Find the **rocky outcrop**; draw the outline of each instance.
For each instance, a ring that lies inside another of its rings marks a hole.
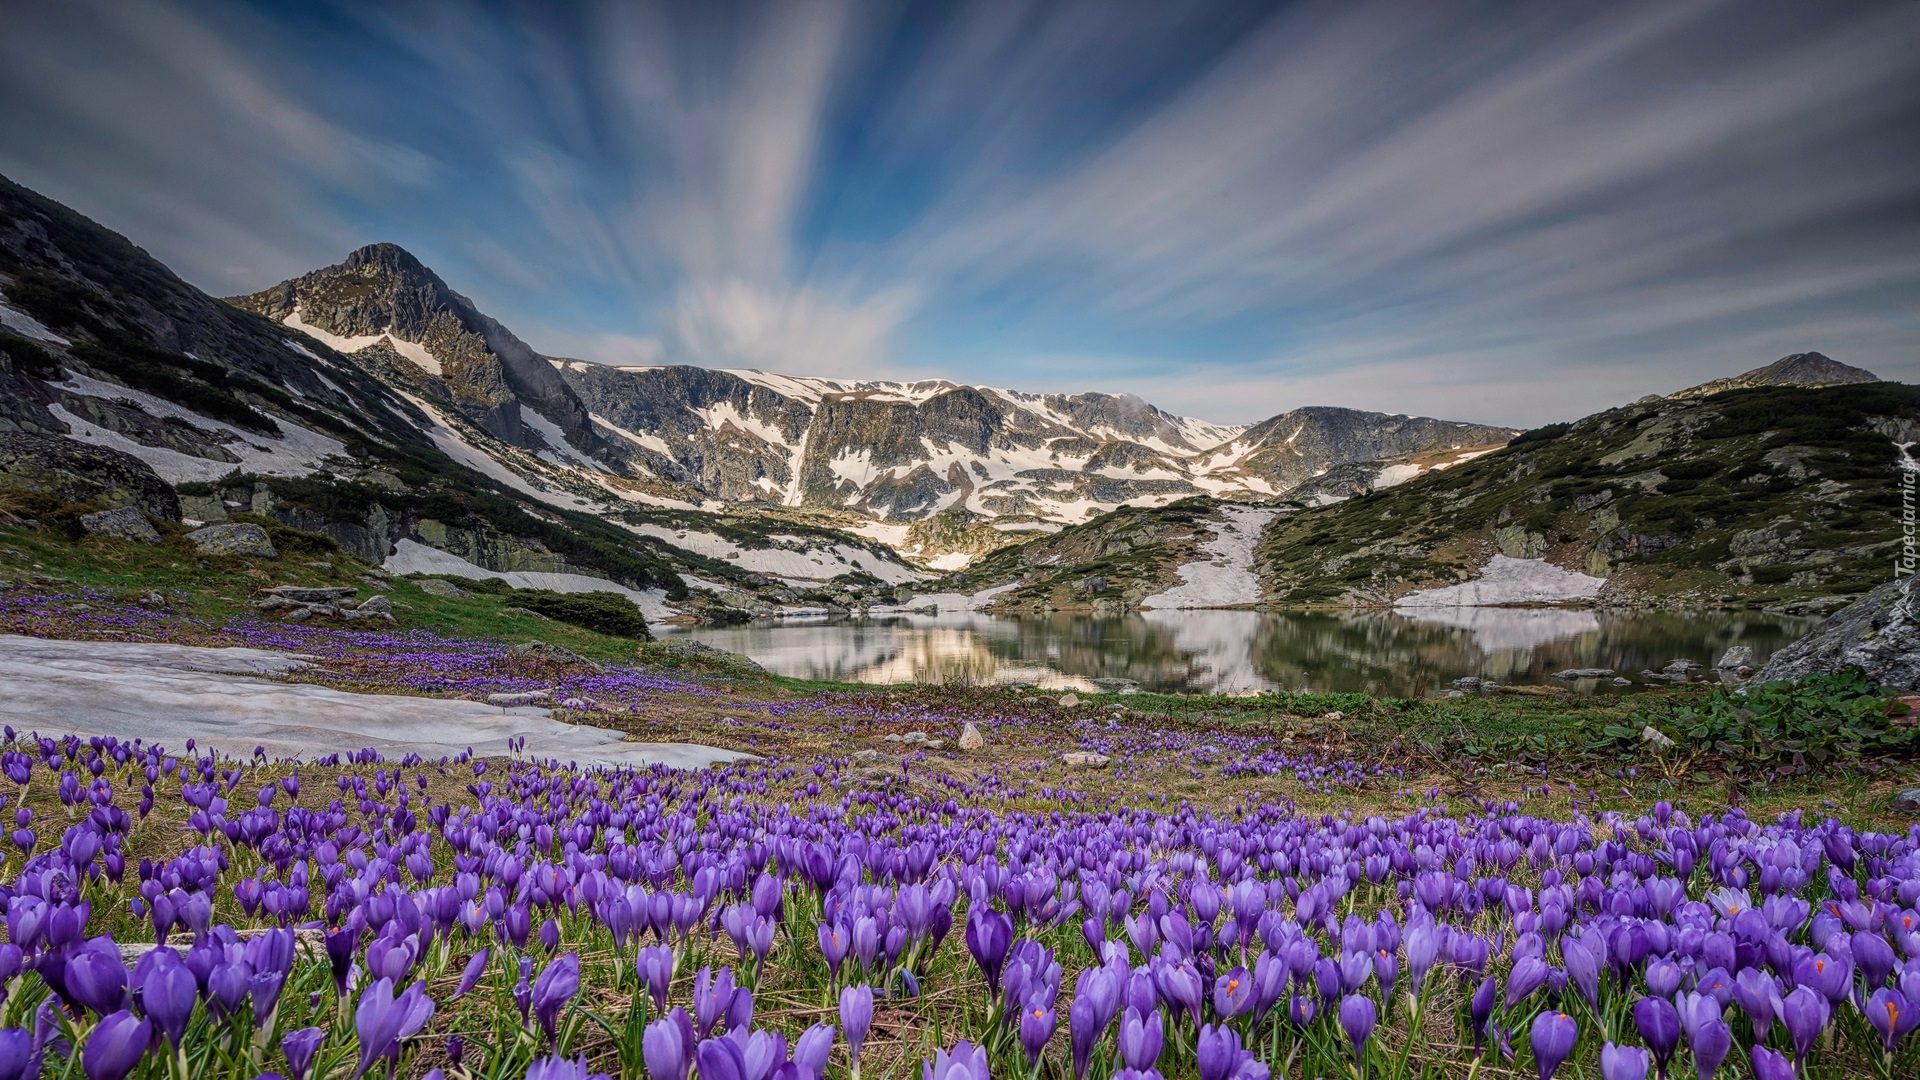
[[[1910,691],[1920,691],[1920,605],[1916,604],[1914,579],[1909,577],[1883,584],[1853,604],[1826,618],[1800,640],[1774,654],[1758,674],[1759,680],[1792,679],[1815,673],[1833,673],[1855,665],[1876,682]]]
[[[43,494],[67,503],[101,502],[108,507],[132,506],[156,518],[178,521],[182,515],[176,493],[145,462],[119,450],[86,444],[63,436],[37,435],[18,431],[0,434],[0,489]]]
[[[523,404],[556,425],[576,450],[592,454],[602,448],[583,404],[547,361],[497,321],[484,314],[401,247],[383,242],[355,250],[343,262],[229,302],[281,322],[294,322],[340,339],[388,339],[423,347],[432,358],[454,405],[476,426],[508,444],[539,449],[548,442],[521,414]]]

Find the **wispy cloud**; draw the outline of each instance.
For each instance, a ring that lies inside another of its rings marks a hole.
[[[23,9],[0,38],[0,169],[99,215],[216,292],[254,289],[378,238],[401,241],[543,349],[617,362],[692,362],[842,375],[929,374],[1031,388],[1128,390],[1208,418],[1245,420],[1315,401],[1530,423],[1729,373],[1808,347],[1899,377],[1919,378],[1920,217],[1912,209],[1920,120],[1920,8],[1903,0],[1812,5],[1764,0],[1247,4],[998,0],[933,8],[858,0],[491,7],[457,1],[250,8],[213,0],[81,1]]]

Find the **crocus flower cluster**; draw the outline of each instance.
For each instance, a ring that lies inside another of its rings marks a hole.
[[[1599,1074],[1604,1080],[1920,1073],[1920,830],[1883,834],[1797,813],[1761,821],[1738,810],[1532,813],[1520,802],[1428,803],[1403,815],[1303,814],[1284,802],[1253,800],[1227,811],[1071,797],[1010,799],[993,778],[871,788],[841,780],[827,764],[756,760],[700,771],[565,768],[540,761],[388,760],[352,753],[325,767],[235,761],[108,739],[45,739],[9,732],[0,750],[0,812],[11,813],[0,963],[0,1079],[81,1071],[89,1080],[168,1075],[350,1079],[383,1072],[584,1080],[602,1073],[670,1080],[849,1080],[920,1058],[923,1080],[986,1080],[995,1075],[1258,1080],[1281,1075]],[[777,986],[781,1009],[756,1014]]]

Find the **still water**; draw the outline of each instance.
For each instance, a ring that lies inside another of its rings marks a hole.
[[[1389,696],[1418,696],[1444,690],[1453,679],[1470,674],[1510,684],[1551,682],[1549,674],[1568,668],[1610,668],[1639,681],[1637,672],[1683,658],[1711,666],[1731,645],[1750,645],[1758,661],[1800,636],[1815,620],[1752,613],[1618,614],[1562,609],[1461,608],[1411,613],[1258,613],[1247,611],[1151,611],[1116,617],[1060,614],[1018,618],[956,613],[668,629],[665,636],[690,638],[749,657],[777,675],[871,683],[1025,683],[1054,688],[1092,689],[1096,678],[1131,678],[1152,691],[1223,692],[1269,689],[1360,691]]]

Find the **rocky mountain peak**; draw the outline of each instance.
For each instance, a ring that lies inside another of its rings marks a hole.
[[[352,352],[375,346],[389,347],[417,368],[406,380],[412,390],[459,413],[487,433],[508,444],[565,455],[571,450],[598,456],[607,451],[580,400],[543,357],[445,283],[437,274],[399,245],[382,242],[356,249],[340,262],[251,295],[231,298],[229,302],[298,329],[341,351]],[[523,404],[538,415],[523,415]]]
[[[1836,361],[1819,352],[1802,352],[1788,355],[1772,363],[1734,377],[1714,380],[1668,395],[1672,398],[1701,397],[1737,389],[1785,386],[1812,388],[1827,386],[1875,383],[1882,381],[1872,372]]]

